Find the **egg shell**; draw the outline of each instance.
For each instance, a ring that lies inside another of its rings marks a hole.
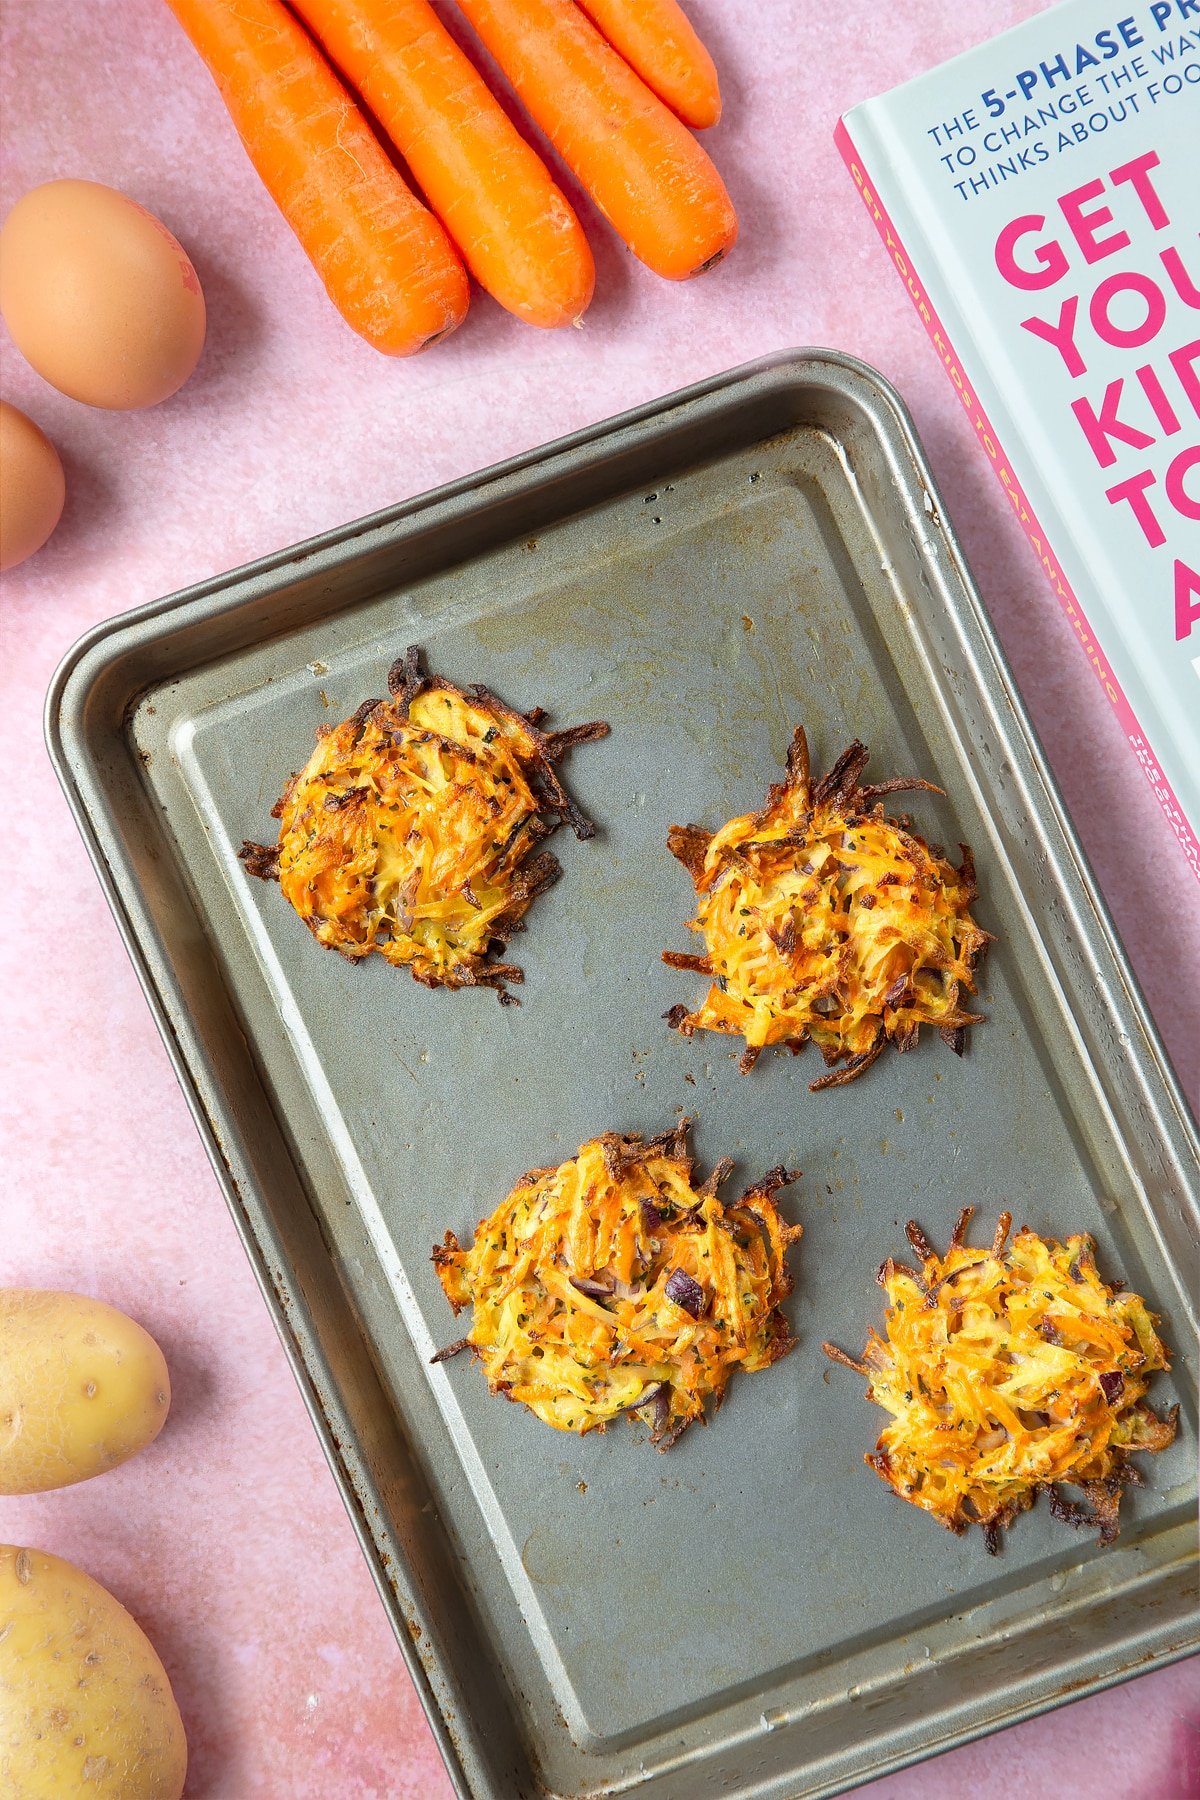
[[[65,483],[62,465],[55,448],[30,417],[8,402],[0,401],[0,572],[15,567],[39,550],[57,527],[65,501]]]
[[[101,1585],[71,1563],[40,1550],[0,1544],[0,1793],[32,1800],[181,1800],[186,1775],[187,1749],[183,1726],[166,1671],[149,1641],[128,1612]]]
[[[42,378],[73,398],[101,408],[123,410],[150,407],[174,393],[192,373],[205,342],[205,304],[196,271],[178,241],[153,214],[118,191],[94,182],[69,179],[50,182],[29,191],[13,206],[0,233],[0,310],[18,348]]]
[[[165,1422],[170,1404],[170,1384],[165,1360],[156,1342],[141,1326],[114,1307],[88,1296],[45,1289],[0,1288],[0,1495],[27,1494],[72,1485],[116,1467],[151,1443]]]

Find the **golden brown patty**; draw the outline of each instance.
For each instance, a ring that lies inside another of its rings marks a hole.
[[[277,846],[244,845],[241,854],[253,874],[278,878],[284,894],[320,943],[356,960],[376,951],[429,987],[492,986],[510,1003],[504,984],[523,979],[519,967],[487,960],[494,946],[505,944],[535,898],[562,873],[554,855],[538,846],[566,818],[580,838],[591,837],[594,828],[564,792],[553,765],[573,746],[608,734],[599,721],[560,732],[543,732],[541,711],[520,715],[479,685],[464,689],[422,673],[415,646],[388,673],[390,700],[365,702],[350,720],[318,732],[318,746],[304,769],[290,781],[272,814],[281,821]]]
[[[1152,1372],[1168,1368],[1167,1353],[1142,1298],[1100,1281],[1091,1237],[1077,1234],[1062,1245],[1023,1228],[1005,1249],[1012,1217],[1003,1213],[990,1250],[971,1249],[963,1241],[972,1209],[962,1212],[945,1256],[936,1255],[915,1222],[906,1232],[922,1264],[920,1274],[888,1259],[878,1274],[889,1300],[884,1339],[871,1330],[861,1363],[826,1343],[826,1354],[869,1377],[867,1395],[893,1415],[867,1462],[901,1497],[926,1510],[957,1534],[978,1523],[993,1554],[1001,1531],[1045,1489],[1055,1516],[1078,1526],[1099,1526],[1101,1544],[1116,1540],[1122,1486],[1142,1479],[1127,1459],[1132,1451],[1160,1451],[1174,1438],[1178,1407],[1161,1420],[1143,1399]],[[1081,1488],[1091,1512],[1062,1499],[1056,1482]]]
[[[956,870],[905,823],[886,818],[878,796],[909,787],[940,792],[922,779],[899,778],[871,786],[860,783],[869,752],[856,739],[822,780],[812,781],[805,732],[797,727],[788,755],[786,782],[772,787],[764,810],[731,820],[715,835],[695,825],[671,827],[668,846],[691,874],[700,902],[691,927],[706,940],[704,956],[664,952],[667,964],[713,977],[714,985],[697,1011],[677,1005],[666,1017],[687,1036],[699,1029],[742,1035],[747,1045],[740,1067],[748,1072],[765,1046],[817,1044],[828,1066],[846,1065],[810,1084],[814,1091],[852,1081],[873,1062],[890,1039],[902,1052],[916,1043],[921,1024],[931,1024],[960,1053],[966,1027],[981,1020],[961,1004],[962,991],[973,992],[972,968],[989,938],[968,912],[976,891],[971,852],[962,845],[963,866]]]
[[[432,1256],[453,1311],[474,1305],[473,1329],[435,1360],[470,1346],[482,1362],[490,1388],[526,1405],[551,1426],[580,1433],[603,1428],[621,1413],[646,1410],[653,1426],[652,1441],[665,1450],[703,1412],[709,1395],[719,1402],[734,1369],[762,1370],[788,1352],[794,1344],[779,1306],[793,1286],[784,1259],[802,1227],[784,1223],[772,1195],[795,1176],[776,1168],[738,1199],[722,1204],[717,1191],[732,1165],[727,1159],[695,1188],[685,1121],[654,1141],[609,1132],[587,1143],[565,1164],[527,1173],[463,1248],[451,1232]]]

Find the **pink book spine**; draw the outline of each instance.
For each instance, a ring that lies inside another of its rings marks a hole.
[[[1200,845],[1141,728],[1130,703],[1091,630],[1083,610],[1059,563],[985,412],[881,199],[875,190],[843,120],[835,130],[835,142],[866,207],[987,454],[1020,523],[1109,700],[1115,710],[1140,765],[1183,848],[1194,875],[1200,880]]]

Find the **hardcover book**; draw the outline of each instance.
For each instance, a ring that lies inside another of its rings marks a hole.
[[[1196,873],[1200,863],[1200,0],[1066,0],[1014,29],[844,116],[835,133],[842,155],[977,435]]]

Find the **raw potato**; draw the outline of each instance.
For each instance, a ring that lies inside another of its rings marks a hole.
[[[28,1494],[73,1484],[112,1469],[147,1446],[162,1428],[170,1403],[170,1384],[165,1361],[157,1344],[144,1329],[112,1306],[80,1294],[0,1287],[0,1495]]]
[[[41,1551],[0,1544],[0,1793],[16,1800],[181,1800],[188,1754],[182,1723],[166,1674],[151,1644],[125,1609],[97,1582],[67,1561]]]

